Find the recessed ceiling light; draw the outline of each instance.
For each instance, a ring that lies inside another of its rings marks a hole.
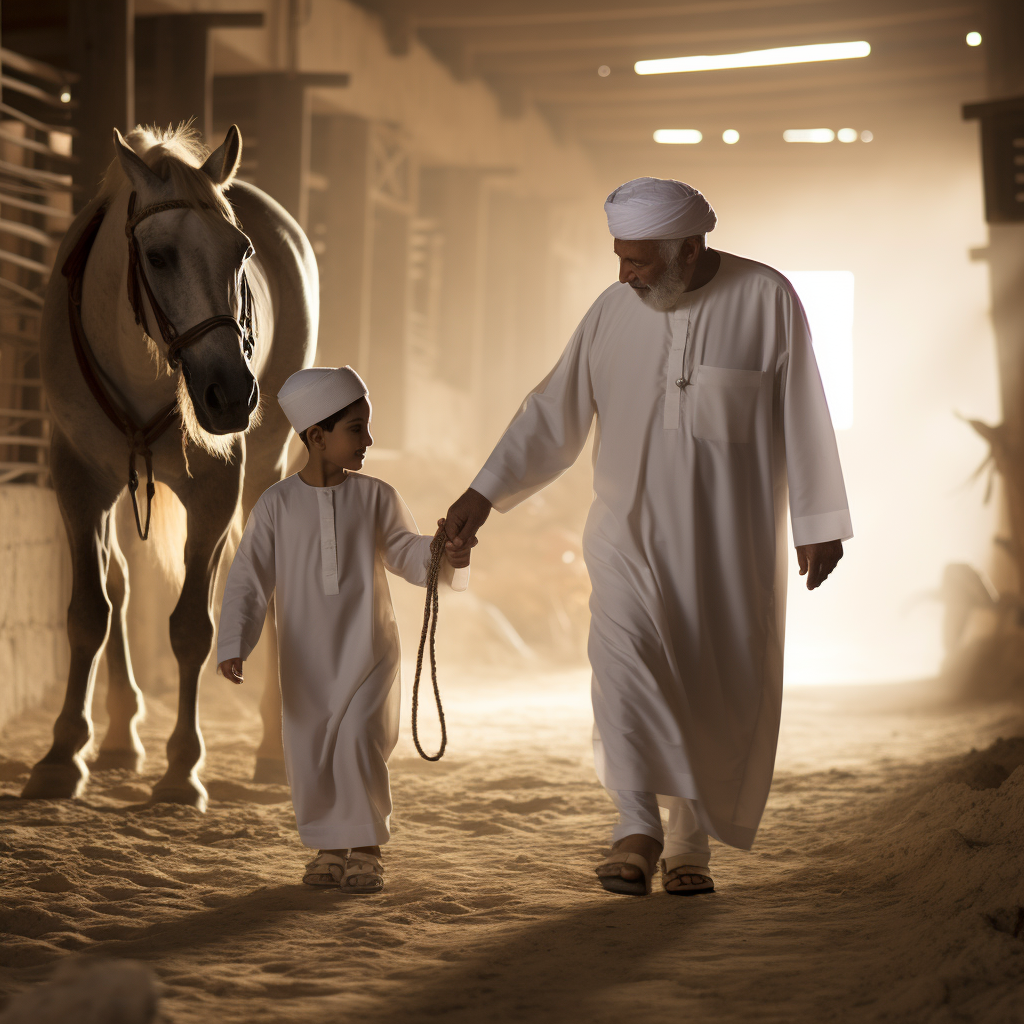
[[[634,64],[635,73],[644,75],[779,65],[867,57],[871,51],[870,45],[865,41],[794,46],[730,54],[706,55],[639,61]]]
[[[815,128],[813,129],[790,129],[783,132],[783,139],[789,143],[831,143],[835,138],[835,132],[827,128]]]
[[[842,128],[837,133],[838,140],[843,143],[852,143],[857,141],[858,137],[858,133],[855,129],[849,128]]]
[[[722,133],[722,138],[725,143],[731,145],[735,144],[739,141],[740,135],[738,131],[734,129],[727,129]]]
[[[869,130],[865,130],[860,133],[861,141],[868,143],[872,141],[874,137],[872,132]]]
[[[601,65],[597,70],[598,75],[601,77],[607,77],[611,74],[611,70],[609,66],[605,65]]]
[[[70,102],[72,97],[69,89],[65,88],[61,92],[59,97],[61,102],[65,104]]]
[[[982,35],[976,31],[972,31],[966,34],[966,44],[973,47],[979,46],[982,42]]]
[[[654,141],[663,144],[696,144],[701,142],[703,133],[694,129],[661,129],[655,131],[653,135]]]

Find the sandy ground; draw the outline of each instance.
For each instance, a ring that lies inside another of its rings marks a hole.
[[[24,716],[2,740],[0,986],[9,994],[41,981],[70,954],[139,960],[159,978],[162,1019],[169,1021],[548,1022],[642,1020],[975,1022],[1024,1022],[1024,766],[1024,744],[1003,744],[988,755],[962,755],[1020,727],[1011,708],[909,710],[928,695],[912,688],[801,688],[788,692],[776,779],[758,843],[749,855],[715,845],[713,867],[719,892],[706,898],[614,897],[597,888],[590,866],[603,855],[612,807],[593,777],[589,746],[588,675],[582,671],[507,674],[493,668],[481,676],[450,672],[444,679],[451,751],[439,765],[417,759],[407,729],[392,762],[396,813],[383,896],[358,898],[299,884],[304,858],[285,789],[248,782],[259,725],[248,695],[225,684],[207,686],[203,702],[210,812],[140,804],[163,769],[162,747],[172,718],[169,705],[152,698],[142,736],[151,755],[143,778],[116,771],[94,774],[86,799],[63,803],[15,800],[28,766],[46,750],[53,707]]]

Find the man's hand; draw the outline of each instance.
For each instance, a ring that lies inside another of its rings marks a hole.
[[[456,548],[452,541],[447,540],[445,546],[445,555],[450,565],[455,569],[468,567],[470,563],[471,548],[477,545],[478,540],[474,538],[466,545]],[[446,520],[440,519],[436,522],[440,530],[445,524]]]
[[[449,543],[446,547],[450,560],[452,551],[457,552],[472,547],[478,530],[486,520],[492,507],[490,501],[470,487],[449,509],[445,521],[445,528]]]
[[[217,670],[226,678],[233,682],[237,685],[243,683],[243,660],[240,658],[233,658],[220,663]]]
[[[797,547],[800,575],[807,575],[807,590],[813,590],[820,586],[829,575],[843,556],[843,547],[840,539],[826,542],[806,545]]]

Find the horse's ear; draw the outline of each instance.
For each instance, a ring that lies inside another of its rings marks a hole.
[[[202,169],[211,179],[215,185],[222,186],[230,182],[236,172],[241,159],[242,145],[241,135],[237,125],[232,125],[228,130],[224,143],[210,155],[203,165]]]
[[[114,145],[121,166],[135,191],[158,188],[162,183],[161,179],[148,167],[142,159],[126,142],[119,130],[114,128]]]

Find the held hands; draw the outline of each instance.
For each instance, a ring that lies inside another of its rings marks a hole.
[[[478,492],[470,488],[449,508],[445,522],[445,527],[449,543],[445,547],[450,561],[452,552],[470,548],[476,544],[476,534],[487,518],[492,507],[490,501]]]
[[[474,538],[466,545],[456,547],[451,540],[447,540],[445,546],[445,555],[450,565],[455,569],[468,567],[470,563],[471,548],[479,542]],[[445,524],[446,520],[440,519],[436,522],[440,531]]]
[[[813,590],[820,586],[829,575],[843,556],[843,547],[840,539],[826,542],[799,546],[797,550],[800,575],[807,575],[807,590]]]
[[[218,665],[218,671],[226,678],[238,685],[243,682],[243,661],[240,657],[226,660]]]

